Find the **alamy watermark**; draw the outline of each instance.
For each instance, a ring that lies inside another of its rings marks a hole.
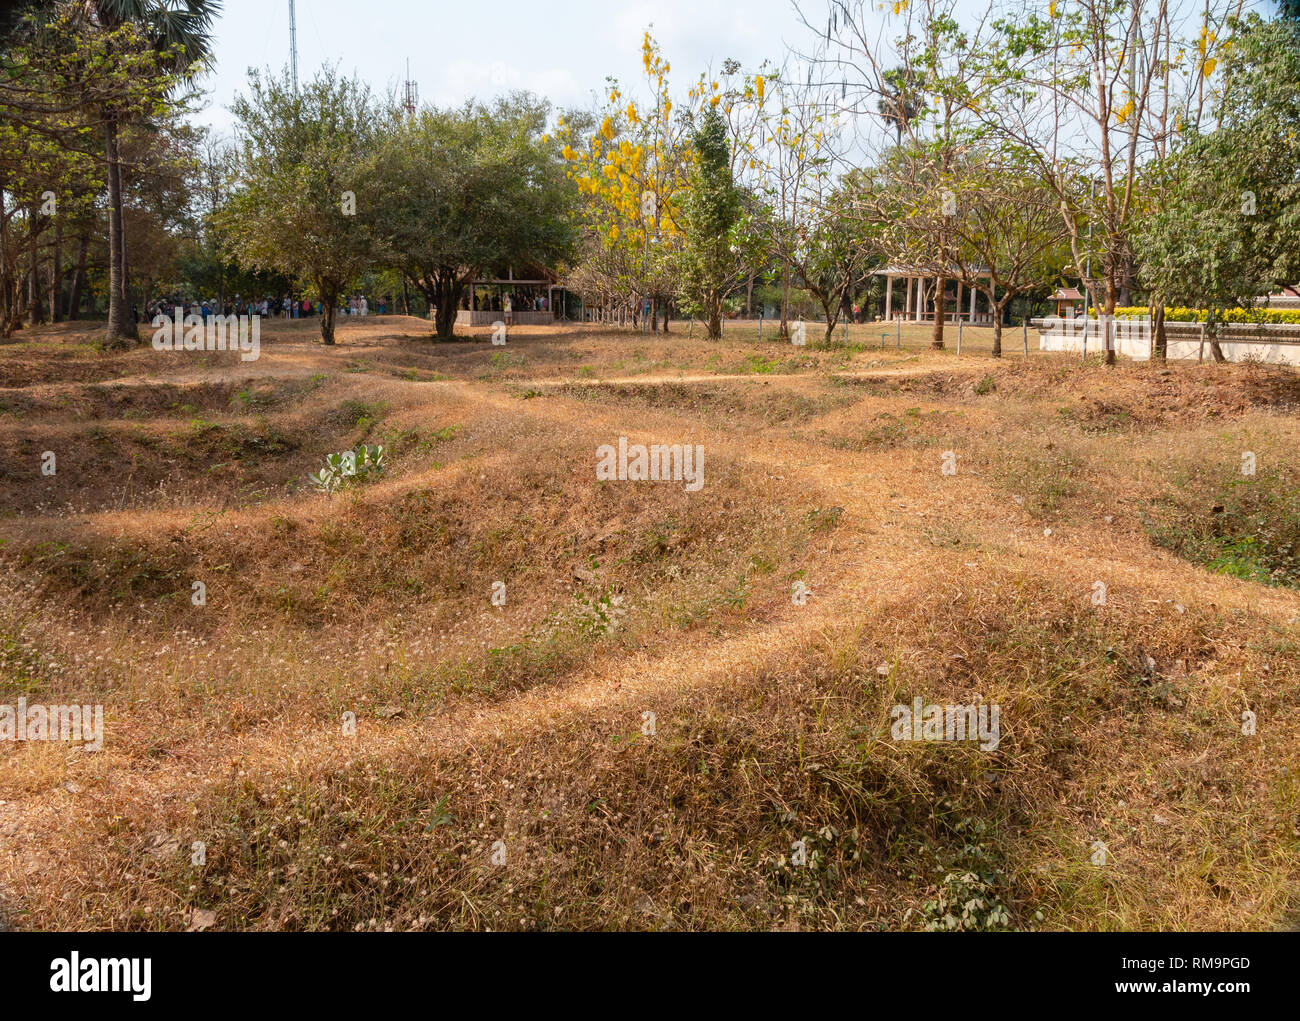
[[[0,741],[63,741],[82,742],[86,751],[101,751],[103,747],[103,705],[28,705],[25,698],[20,697],[15,705],[0,705]]]
[[[925,705],[918,695],[911,706],[895,705],[891,711],[892,719],[891,736],[897,741],[979,741],[981,751],[995,751],[1000,743],[1000,706],[983,703],[976,705]]]
[[[82,959],[77,951],[72,951],[67,958],[55,958],[50,962],[51,975],[49,985],[52,992],[131,992],[133,1001],[144,1002],[151,998],[151,958],[101,958],[89,957]]]
[[[1095,318],[1071,317],[1049,317],[1044,320],[1047,332],[1051,335],[1067,342],[1077,341],[1091,349],[1102,350],[1119,350],[1126,347],[1130,352],[1144,352],[1150,349],[1153,338],[1153,325],[1150,315],[1142,315],[1131,317],[1107,316],[1103,314]]]
[[[195,314],[183,316],[179,305],[172,318],[159,314],[152,321],[153,330],[152,346],[156,350],[215,351],[240,351],[242,361],[256,361],[260,356],[260,316],[208,315],[206,322],[202,316]]]
[[[703,467],[704,453],[702,445],[680,444],[628,444],[627,438],[620,436],[616,447],[607,443],[597,448],[596,477],[598,481],[627,481],[684,482],[686,492],[698,492],[704,485]]]

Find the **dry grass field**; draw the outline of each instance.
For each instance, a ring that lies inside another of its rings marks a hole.
[[[1193,929],[1280,929],[1300,924],[1300,375],[1252,365],[1102,366],[1023,350],[1013,329],[1002,362],[987,358],[988,330],[967,330],[963,354],[927,351],[928,328],[907,327],[900,351],[881,326],[854,327],[847,344],[788,346],[731,323],[721,342],[587,327],[514,329],[508,342],[431,343],[427,321],[387,316],[341,323],[337,347],[320,346],[314,323],[264,323],[259,361],[217,352],[97,352],[91,323],[33,329],[0,346],[0,703],[103,704],[104,747],[96,753],[64,741],[0,742],[0,922],[16,929]],[[596,447],[618,441],[702,445],[705,485],[595,480]],[[1001,744],[893,740],[891,707],[924,703],[1000,706]],[[306,482],[327,454],[365,443],[386,445],[391,464],[379,479],[326,498]]]

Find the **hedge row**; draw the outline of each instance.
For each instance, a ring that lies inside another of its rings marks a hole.
[[[1300,325],[1300,309],[1244,308],[1226,309],[1220,317],[1220,322],[1267,324]],[[1184,307],[1165,307],[1165,317],[1167,322],[1205,322],[1207,317],[1206,311]],[[1116,317],[1130,319],[1148,315],[1150,311],[1146,306],[1130,306],[1115,308]]]

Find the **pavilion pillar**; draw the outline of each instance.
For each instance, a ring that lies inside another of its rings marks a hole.
[[[885,311],[885,321],[890,321],[892,318],[892,302],[893,276],[887,276]]]
[[[918,323],[922,322],[924,305],[925,277],[917,277],[915,316],[915,322]]]
[[[975,317],[976,299],[977,292],[976,288],[972,288],[970,295],[970,320],[973,325]]]

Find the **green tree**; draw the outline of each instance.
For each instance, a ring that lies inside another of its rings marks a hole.
[[[993,314],[993,358],[1002,356],[1002,327],[1006,307],[1017,296],[1060,276],[1069,261],[1068,238],[1055,193],[1045,185],[1028,155],[1012,145],[997,148],[981,147],[967,154],[955,178],[950,220],[955,275],[967,286],[984,290]]]
[[[816,205],[816,216],[807,241],[806,254],[802,262],[804,286],[822,307],[825,321],[825,340],[829,342],[841,314],[851,315],[853,296],[870,277],[872,271],[880,262],[872,235],[874,224],[862,215],[858,202],[861,174],[855,170],[847,174],[838,187]]]
[[[71,18],[83,29],[101,36],[108,58],[117,59],[142,49],[156,58],[152,63],[135,61],[130,74],[119,75],[122,88],[109,92],[99,89],[94,99],[102,125],[108,190],[110,295],[107,340],[111,343],[136,338],[127,292],[127,256],[123,217],[123,188],[119,137],[121,126],[145,118],[176,84],[190,80],[203,69],[211,47],[211,27],[221,9],[220,0],[82,0],[65,5]]]
[[[248,94],[239,96],[231,108],[238,121],[237,184],[217,222],[228,250],[244,267],[281,273],[311,283],[322,305],[321,340],[326,345],[335,343],[335,315],[340,294],[373,261],[376,249],[373,226],[375,211],[359,203],[369,155],[381,131],[368,90],[356,81],[339,77],[335,70],[327,67],[295,92],[287,72],[279,77],[250,73]]]
[[[414,281],[431,309],[436,307],[436,332],[443,340],[453,337],[456,314],[469,281],[486,273],[534,265],[552,267],[570,256],[575,239],[571,213],[576,192],[557,144],[547,133],[548,104],[521,93],[487,106],[471,103],[457,110],[423,110],[411,119],[402,118],[376,143],[374,155],[365,166],[365,201],[372,214],[379,243],[379,258]]]
[[[1148,195],[1138,218],[1132,242],[1142,281],[1158,314],[1168,302],[1203,308],[1212,357],[1223,360],[1217,334],[1227,309],[1254,304],[1255,297],[1300,277],[1300,183],[1295,169],[1300,163],[1300,27],[1285,21],[1264,22],[1253,14],[1238,26],[1233,46],[1225,51],[1225,81],[1217,106],[1218,127],[1208,133],[1189,136],[1149,173]],[[1157,319],[1157,352],[1164,351],[1163,327]]]
[[[901,145],[904,132],[910,133],[912,124],[925,112],[926,106],[923,95],[918,87],[915,73],[906,66],[885,71],[881,76],[881,85],[877,108],[883,121],[894,124],[897,145]]]
[[[52,3],[30,3],[0,31],[0,336],[7,336],[20,322],[23,301],[33,323],[45,315],[39,269],[42,261],[48,266],[49,306],[51,316],[59,316],[64,228],[71,228],[84,243],[102,187],[96,141],[98,128],[88,96],[130,94],[142,68],[152,65],[151,56],[118,58],[102,36],[87,33],[67,12],[55,16]],[[128,29],[116,37],[117,49],[130,51]],[[19,282],[26,277],[26,296],[20,294]],[[40,248],[48,253],[41,261]],[[49,233],[53,241],[41,241]]]
[[[741,252],[742,196],[734,181],[726,122],[714,106],[704,112],[700,124],[692,134],[693,162],[682,207],[682,245],[683,291],[688,301],[697,302],[702,309],[709,339],[721,337],[722,299],[737,269]]]

